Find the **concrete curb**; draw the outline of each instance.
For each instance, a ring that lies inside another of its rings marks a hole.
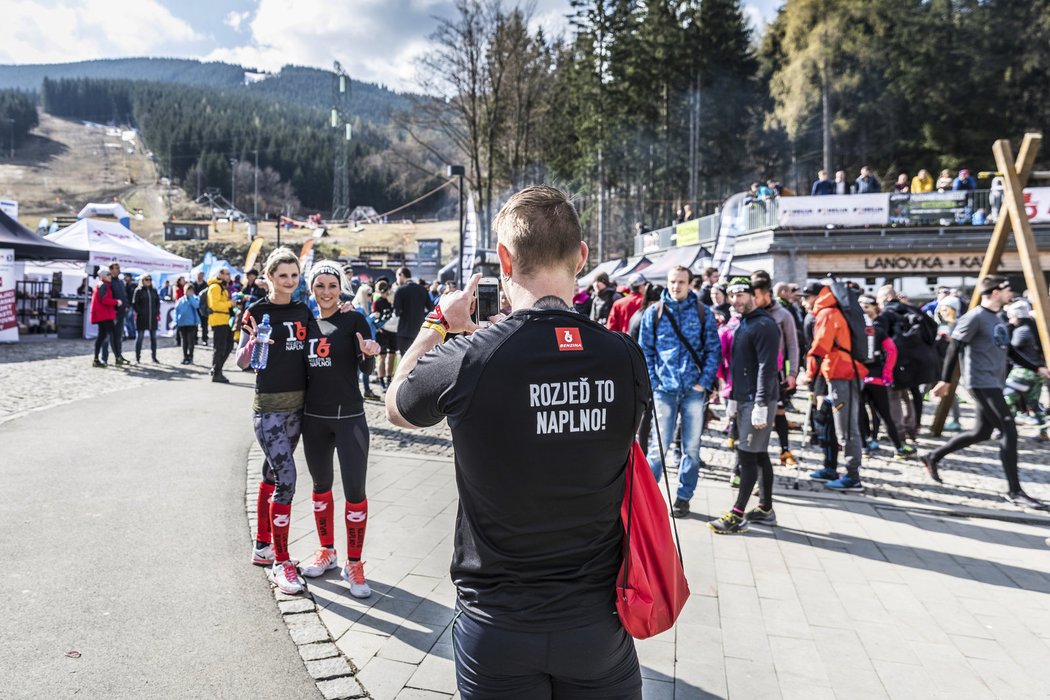
[[[320,618],[315,600],[308,585],[302,595],[290,596],[273,587],[274,598],[290,636],[300,655],[307,671],[326,700],[346,700],[372,697],[357,678],[358,668],[351,659],[340,651],[326,626]],[[249,532],[254,536],[257,518],[255,513],[259,479],[256,471],[263,458],[261,450],[257,444],[249,449],[246,462],[246,480],[245,503]]]

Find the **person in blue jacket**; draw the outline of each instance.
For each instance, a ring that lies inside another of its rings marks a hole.
[[[200,322],[199,307],[199,299],[192,284],[187,284],[183,296],[176,302],[174,316],[178,334],[180,338],[183,352],[183,358],[180,364],[187,365],[192,364],[193,360],[194,347],[196,343],[197,327]]]
[[[721,359],[721,345],[717,332],[717,319],[714,313],[702,304],[690,287],[691,274],[687,267],[678,266],[668,271],[667,286],[660,301],[647,308],[642,317],[639,338],[649,372],[659,435],[666,447],[673,437],[677,420],[681,416],[682,440],[682,457],[679,467],[678,489],[671,513],[676,517],[685,517],[689,512],[689,503],[695,490],[702,461],[700,457],[701,438],[708,397],[715,386],[717,370]],[[663,459],[658,440],[650,440],[648,459],[658,481],[663,471]]]

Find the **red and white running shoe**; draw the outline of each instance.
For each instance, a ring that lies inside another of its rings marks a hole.
[[[286,561],[282,563],[275,563],[272,567],[267,570],[268,577],[275,586],[284,593],[290,595],[294,595],[300,593],[304,590],[304,585],[299,575],[295,565],[290,561]]]
[[[320,576],[327,571],[338,567],[338,558],[335,548],[321,547],[301,568],[301,572],[302,576],[313,578]]]
[[[363,561],[352,562],[348,560],[341,571],[341,578],[349,584],[349,591],[351,595],[356,598],[368,598],[371,594],[371,590],[365,578],[363,569],[364,565]]]

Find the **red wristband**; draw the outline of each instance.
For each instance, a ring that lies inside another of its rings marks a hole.
[[[450,325],[446,319],[438,303],[431,312],[427,315],[426,320],[427,322],[439,324],[446,329],[446,331],[450,329]]]

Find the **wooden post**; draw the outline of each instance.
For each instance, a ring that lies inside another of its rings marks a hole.
[[[1042,134],[1027,132],[1015,162],[1009,140],[998,140],[993,145],[993,152],[1004,181],[1004,197],[978,279],[994,274],[998,270],[1011,228],[1014,234],[1041,341],[1044,348],[1050,348],[1050,301],[1033,234],[1024,208],[1023,189],[1031,175],[1035,160],[1041,146]],[[940,400],[931,429],[932,435],[940,435],[955,396],[959,375],[956,370],[947,394]],[[970,311],[980,306],[981,298],[976,287],[971,297]]]

